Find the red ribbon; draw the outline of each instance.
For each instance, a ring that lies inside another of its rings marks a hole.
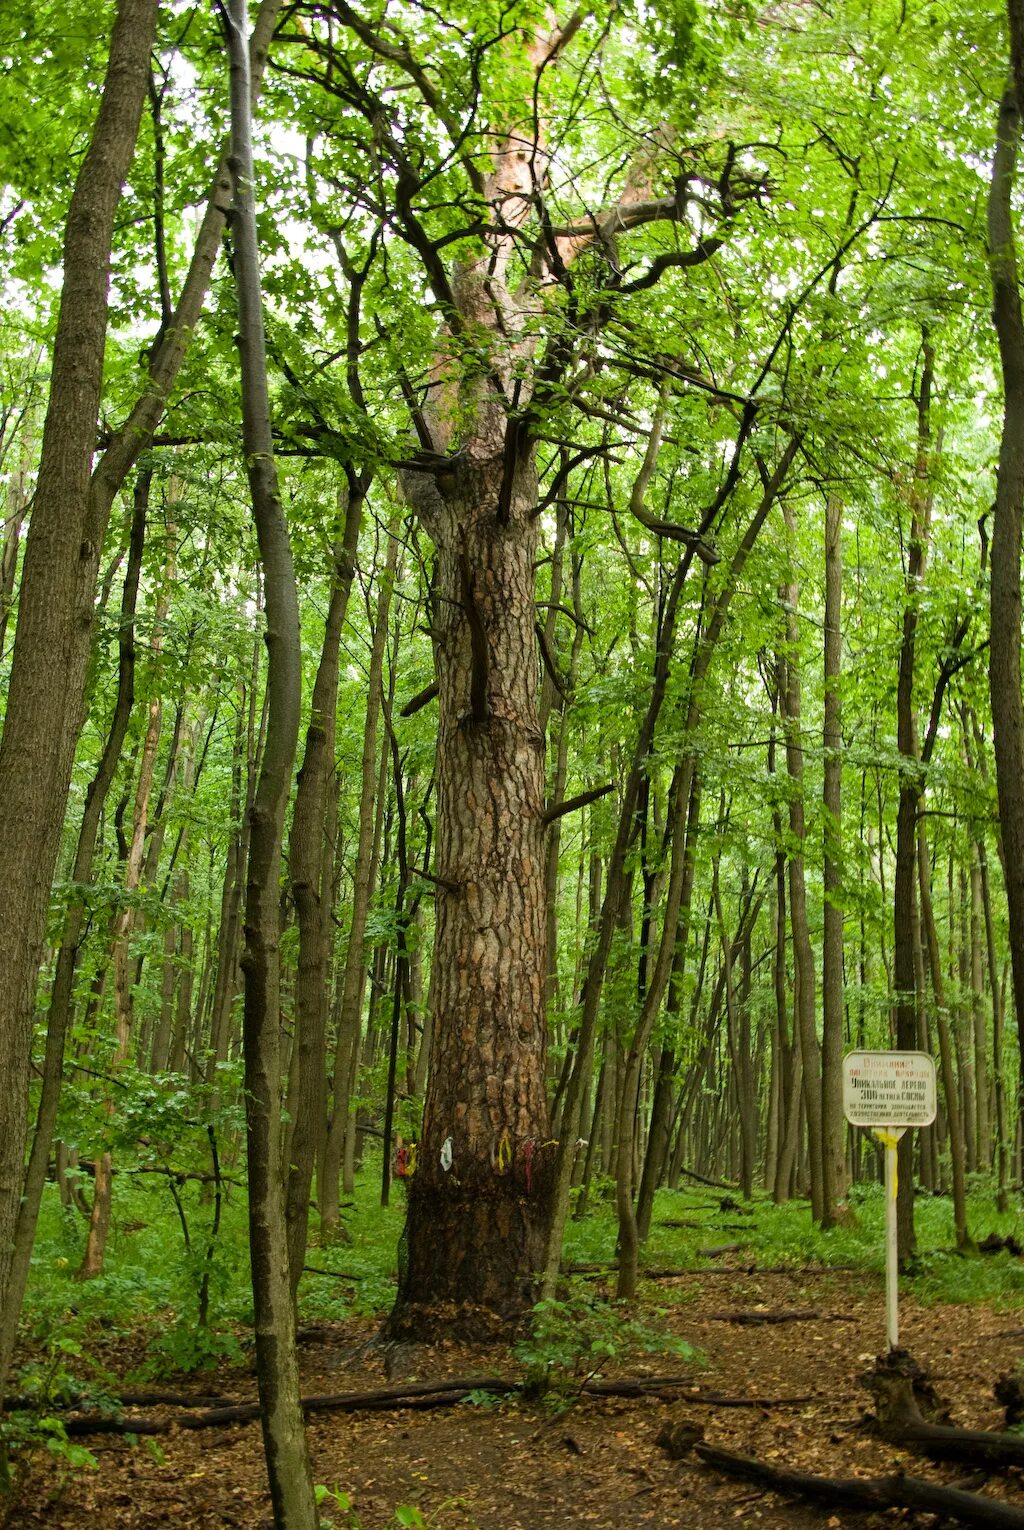
[[[533,1160],[535,1144],[531,1138],[524,1142],[523,1146],[524,1168],[526,1188],[528,1194],[532,1194],[533,1182]]]

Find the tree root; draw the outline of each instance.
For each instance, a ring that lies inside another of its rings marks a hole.
[[[875,1401],[878,1430],[885,1440],[934,1458],[964,1462],[990,1469],[1004,1470],[1009,1467],[1024,1467],[1024,1438],[1019,1434],[957,1428],[945,1421],[933,1423],[922,1414],[921,1403],[932,1412],[938,1408],[938,1399],[919,1366],[906,1351],[898,1350],[878,1359],[873,1369],[863,1378]]]

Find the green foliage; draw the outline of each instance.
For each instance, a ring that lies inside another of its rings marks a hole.
[[[244,1353],[238,1336],[230,1330],[219,1331],[187,1319],[178,1319],[167,1328],[163,1328],[150,1340],[147,1360],[137,1373],[144,1378],[160,1377],[172,1373],[188,1374],[199,1371],[211,1371],[224,1362],[234,1365],[243,1363]]]
[[[107,1387],[113,1379],[90,1355],[77,1339],[66,1333],[49,1337],[42,1357],[23,1366],[16,1374],[14,1379],[19,1405],[0,1418],[0,1459],[5,1463],[12,1457],[17,1467],[23,1465],[35,1450],[43,1449],[68,1469],[95,1469],[99,1463],[91,1451],[69,1438],[58,1410],[70,1403],[107,1412],[116,1411],[117,1403]],[[91,1381],[83,1381],[80,1375],[85,1368],[91,1373]]]
[[[351,1496],[338,1486],[330,1488],[322,1484],[317,1484],[313,1487],[317,1509],[327,1509],[332,1517],[320,1516],[320,1530],[362,1530],[362,1521],[356,1512]],[[428,1525],[436,1523],[435,1515],[426,1519],[415,1505],[398,1505],[384,1530],[425,1530]],[[335,1515],[343,1516],[339,1520]]]
[[[671,1354],[692,1363],[699,1357],[692,1346],[657,1327],[658,1312],[637,1315],[626,1306],[609,1303],[582,1291],[563,1299],[549,1299],[538,1302],[533,1309],[530,1335],[516,1342],[512,1352],[525,1371],[524,1391],[559,1408],[579,1393],[584,1383],[598,1376],[608,1363],[645,1354]]]

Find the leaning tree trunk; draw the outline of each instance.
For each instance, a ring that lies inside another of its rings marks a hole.
[[[268,710],[265,743],[252,814],[245,915],[244,994],[244,1054],[249,1204],[249,1235],[255,1317],[256,1364],[266,1463],[277,1530],[313,1530],[318,1523],[301,1406],[294,1315],[288,1264],[281,1134],[280,985],[280,884],[284,817],[298,737],[301,687],[301,653],[296,582],[273,454],[258,255],[251,129],[251,100],[245,0],[232,0],[226,23],[231,79],[232,170],[234,179],[234,273],[238,300],[244,452],[265,587]]]
[[[0,1079],[0,1311],[6,1310],[15,1224],[22,1192],[34,992],[79,723],[80,692],[93,600],[93,573],[98,553],[87,537],[90,475],[101,391],[114,220],[134,150],[146,90],[157,8],[156,0],[121,0],[117,10],[102,97],[92,137],[76,180],[65,229],[62,290],[37,484],[27,541],[0,760]]]
[[[991,613],[990,684],[996,774],[1009,920],[1009,937],[1015,1006],[1019,1021],[1024,1014],[1024,708],[1021,691],[1021,550],[1024,509],[1024,332],[1016,257],[1012,197],[1020,132],[1020,104],[1024,91],[1024,0],[1008,0],[1013,72],[1000,106],[988,212],[989,259],[993,289],[993,311],[1004,385],[1004,413],[995,496],[991,558]],[[1018,1128],[1024,1117],[1024,1023],[1017,1024],[1021,1054],[1016,1115]]]

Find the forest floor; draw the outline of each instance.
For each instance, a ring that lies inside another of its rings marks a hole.
[[[878,1276],[841,1273],[756,1273],[718,1268],[643,1284],[648,1316],[699,1350],[699,1362],[661,1354],[608,1361],[602,1375],[682,1374],[689,1385],[670,1399],[582,1396],[561,1411],[521,1401],[311,1415],[309,1433],[316,1482],[350,1495],[349,1509],[325,1499],[322,1512],[337,1530],[384,1530],[398,1505],[415,1504],[432,1530],[572,1530],[576,1527],[687,1526],[691,1530],[724,1525],[860,1527],[936,1523],[931,1517],[821,1509],[718,1475],[691,1457],[674,1461],[656,1441],[666,1423],[696,1418],[710,1442],[769,1461],[830,1476],[883,1475],[899,1470],[935,1481],[963,1483],[970,1471],[914,1458],[872,1436],[863,1423],[871,1400],[858,1379],[884,1345],[883,1292]],[[160,1434],[155,1449],[104,1435],[85,1441],[99,1461],[95,1471],[72,1470],[39,1452],[30,1464],[10,1524],[23,1530],[255,1530],[270,1522],[260,1432],[253,1424]],[[930,1375],[955,1424],[993,1430],[1004,1423],[991,1391],[996,1378],[1024,1357],[1020,1314],[978,1306],[920,1306],[903,1301],[901,1340]],[[389,1351],[370,1345],[374,1324],[362,1319],[324,1326],[302,1348],[303,1392],[321,1394],[475,1374],[521,1376],[519,1365],[505,1352],[450,1344]],[[256,1391],[251,1369],[224,1367],[181,1385],[183,1391],[251,1400]],[[1012,1473],[969,1484],[1024,1510],[1024,1476]],[[744,1326],[724,1318],[757,1310],[815,1310],[817,1317],[774,1325]],[[115,1374],[132,1366],[131,1346],[119,1339],[101,1357]],[[759,1406],[728,1406],[698,1401],[703,1390],[738,1399],[779,1399]],[[173,1419],[174,1408],[130,1410]]]

